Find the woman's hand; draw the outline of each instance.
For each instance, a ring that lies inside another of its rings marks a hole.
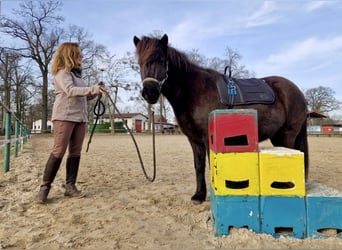
[[[101,94],[105,94],[108,95],[108,92],[106,91],[104,82],[101,82],[97,85],[99,85],[99,90]]]

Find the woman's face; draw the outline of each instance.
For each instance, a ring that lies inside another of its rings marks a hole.
[[[80,66],[82,65],[82,61],[83,57],[81,50],[82,49],[78,49],[78,51],[76,59],[76,63]]]

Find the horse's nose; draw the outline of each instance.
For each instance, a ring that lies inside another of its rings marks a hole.
[[[142,97],[147,101],[149,100],[147,99],[149,99],[145,89],[144,87],[143,90],[141,92]]]
[[[155,104],[158,100],[160,93],[157,88],[152,88],[144,87],[141,94],[142,94],[143,98],[149,103],[151,104]]]

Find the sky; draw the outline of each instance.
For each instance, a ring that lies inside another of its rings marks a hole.
[[[342,0],[271,0],[267,1],[255,0],[128,0],[63,0],[60,14],[65,17],[65,25],[74,24],[84,28],[92,37],[95,42],[105,45],[112,53],[120,57],[127,51],[134,51],[133,37],[147,35],[157,31],[168,34],[170,45],[181,51],[189,51],[195,49],[201,54],[208,58],[218,57],[223,59],[227,47],[237,51],[243,56],[239,63],[245,65],[247,69],[254,72],[256,77],[262,77],[272,75],[279,75],[287,78],[294,82],[303,91],[320,86],[331,87],[335,92],[335,97],[342,102]],[[17,7],[20,1],[16,0],[1,0],[1,13],[10,13],[12,9]],[[342,110],[337,111],[342,114]]]

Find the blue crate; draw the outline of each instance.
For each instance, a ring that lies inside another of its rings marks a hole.
[[[212,188],[210,188],[211,192],[210,192],[212,220],[214,221],[215,233],[216,236],[228,235],[231,227],[240,228],[247,228],[259,234],[260,230],[259,196],[218,196],[214,195]]]
[[[295,196],[291,197],[281,196],[260,196],[261,233],[271,234],[273,237],[277,238],[281,236],[298,238],[302,239],[306,237],[306,227],[307,223],[306,218],[306,211],[305,198]]]
[[[308,237],[319,238],[326,238],[330,236],[326,234],[326,229],[333,229],[337,234],[332,236],[342,238],[342,197],[336,197],[314,196],[306,196],[307,210],[307,233]]]

